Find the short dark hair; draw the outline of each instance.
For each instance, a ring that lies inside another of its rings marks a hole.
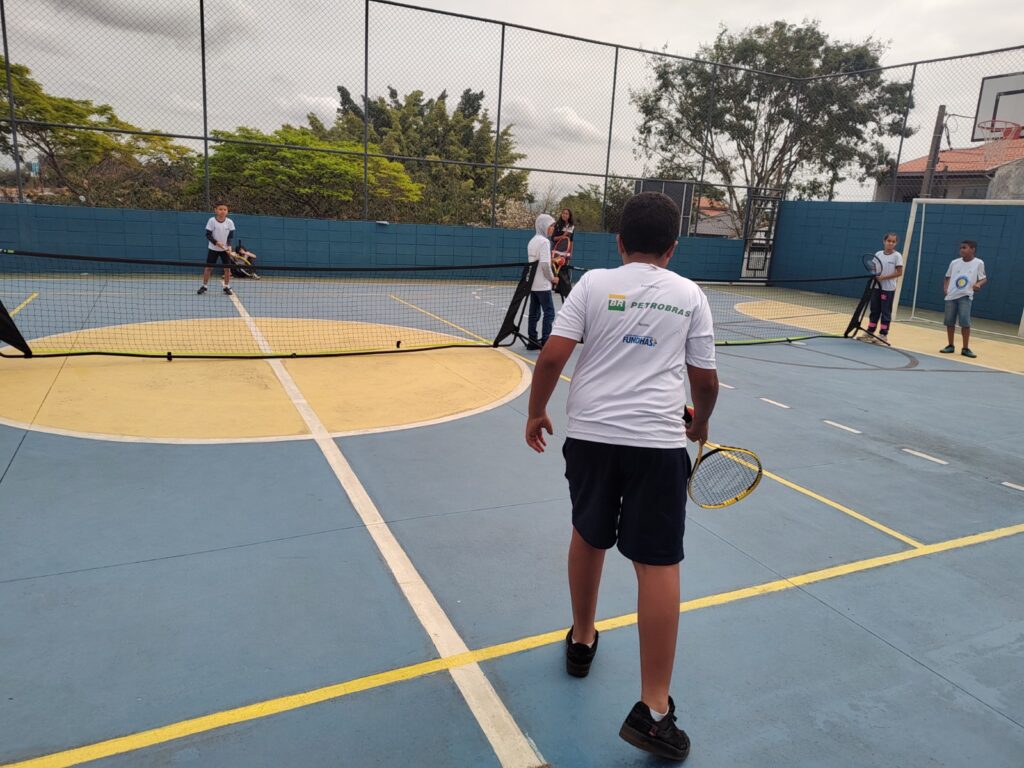
[[[965,244],[972,248],[972,250],[977,251],[977,242],[973,240],[966,239],[961,241],[961,245]]]
[[[227,201],[222,199],[214,200],[213,207],[216,208],[221,206],[228,207]]]
[[[625,205],[621,214],[619,235],[626,254],[640,253],[661,255],[671,248],[678,238],[680,222],[680,210],[671,198],[661,192],[641,192],[630,198]]]

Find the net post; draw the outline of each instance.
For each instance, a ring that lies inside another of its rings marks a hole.
[[[11,315],[0,300],[0,342],[4,342],[15,348],[22,352],[27,357],[32,357],[33,352],[16,326]]]
[[[539,262],[531,262],[523,266],[522,272],[511,301],[507,309],[501,326],[491,346],[498,347],[509,336],[525,341],[529,341],[520,332],[521,321],[526,300],[529,296],[534,277],[539,267]]]

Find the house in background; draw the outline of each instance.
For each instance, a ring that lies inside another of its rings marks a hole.
[[[999,141],[964,149],[950,149],[940,152],[932,180],[930,197],[937,198],[980,199],[1024,199],[1024,139]],[[874,197],[875,201],[909,202],[920,195],[929,157],[924,156],[900,164],[895,180],[890,179],[877,185]],[[896,194],[892,195],[894,182]]]
[[[699,203],[699,213],[696,217],[696,226],[694,234],[698,236],[730,238],[737,238],[741,236],[742,230],[742,224],[729,210],[727,203],[722,200],[716,200],[701,196]]]

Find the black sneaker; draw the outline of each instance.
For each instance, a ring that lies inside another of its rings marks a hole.
[[[200,295],[206,294],[208,291],[207,285],[203,285],[197,290],[197,294]]]
[[[530,340],[526,345],[526,349],[530,351],[535,351],[541,349],[541,345],[536,341]]]
[[[668,714],[659,722],[654,722],[648,706],[641,701],[635,704],[622,726],[619,733],[620,737],[634,746],[667,759],[682,761],[686,759],[690,750],[690,741],[686,733],[675,725],[676,720],[674,702],[670,696]]]
[[[228,295],[232,295],[233,293],[232,289],[228,286],[224,285],[226,286],[223,286],[223,292]]]
[[[573,629],[570,627],[566,639],[566,670],[569,675],[582,678],[587,676],[598,646],[599,633],[595,629],[595,637],[593,645],[589,647],[585,644],[572,642]]]

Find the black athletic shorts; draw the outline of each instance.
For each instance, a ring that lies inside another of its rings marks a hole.
[[[573,526],[587,543],[596,548],[607,549],[616,544],[623,555],[635,562],[653,565],[668,565],[680,562],[684,558],[683,541],[685,522],[686,489],[691,465],[686,448],[645,448],[617,445],[567,438],[563,447],[572,504]]]
[[[216,251],[209,248],[207,252],[206,263],[208,266],[216,264],[218,257],[224,265],[229,266],[232,264],[230,257],[226,251]]]

